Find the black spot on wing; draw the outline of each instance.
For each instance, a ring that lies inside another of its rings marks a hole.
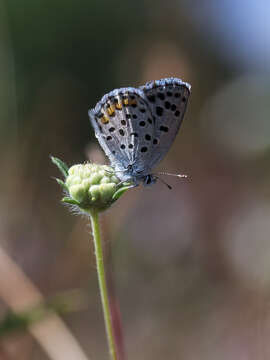
[[[151,140],[151,136],[148,134],[146,134],[145,137],[146,140],[149,141]]]
[[[164,100],[165,99],[165,95],[163,93],[159,92],[157,95],[160,100]]]
[[[156,99],[155,100],[155,95],[150,95],[146,98],[152,103],[154,103]]]
[[[161,106],[157,106],[156,109],[156,113],[158,116],[162,116],[163,112],[163,108]]]
[[[165,107],[166,109],[170,109],[171,107],[171,103],[169,101],[165,101]]]
[[[169,128],[166,126],[160,126],[160,131],[167,132],[169,131]]]

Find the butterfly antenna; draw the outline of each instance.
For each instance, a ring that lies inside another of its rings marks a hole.
[[[176,174],[165,172],[159,172],[156,174],[161,175],[165,175],[172,176],[180,178],[189,178],[189,176],[184,174]]]
[[[169,188],[167,189],[170,189],[171,191],[172,187],[172,186],[167,183],[161,178],[157,176],[155,176],[156,179],[160,181],[165,185]]]

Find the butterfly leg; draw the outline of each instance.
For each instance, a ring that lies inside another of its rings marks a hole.
[[[117,187],[121,187],[122,185],[126,183],[128,185],[125,185],[129,188],[137,187],[139,184],[131,183],[129,183],[125,180],[120,181],[117,185]]]
[[[128,171],[128,169],[124,169],[126,170],[114,170],[112,171],[108,170],[104,170],[108,173],[111,174],[120,173],[124,173]]]

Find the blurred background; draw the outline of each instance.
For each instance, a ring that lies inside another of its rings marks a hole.
[[[87,113],[106,92],[124,86],[139,86],[147,81],[172,76],[179,77],[193,86],[185,119],[175,143],[158,169],[189,174],[192,180],[165,179],[174,187],[170,192],[161,182],[150,188],[139,187],[128,192],[102,217],[103,235],[113,274],[115,290],[122,315],[124,339],[128,359],[245,360],[270,358],[270,189],[270,1],[234,0],[123,1],[87,0],[68,1],[58,0],[0,1],[0,163],[1,168],[0,241],[0,323],[4,324],[10,311],[20,314],[30,311],[36,304],[58,296],[72,304],[56,315],[31,324],[29,331],[23,328],[3,331],[0,340],[0,359],[40,360],[57,359],[108,359],[88,218],[72,216],[68,209],[60,205],[61,189],[52,178],[60,175],[48,157],[51,153],[71,165],[91,159],[102,163],[106,161],[94,137]]]

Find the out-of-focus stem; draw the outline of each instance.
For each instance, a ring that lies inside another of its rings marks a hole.
[[[108,254],[109,260],[106,264],[106,276],[109,298],[110,309],[114,334],[114,336],[116,343],[117,350],[118,360],[124,360],[126,359],[124,346],[122,326],[121,318],[118,301],[115,291],[114,283],[112,274],[113,274],[111,254],[110,253]]]

